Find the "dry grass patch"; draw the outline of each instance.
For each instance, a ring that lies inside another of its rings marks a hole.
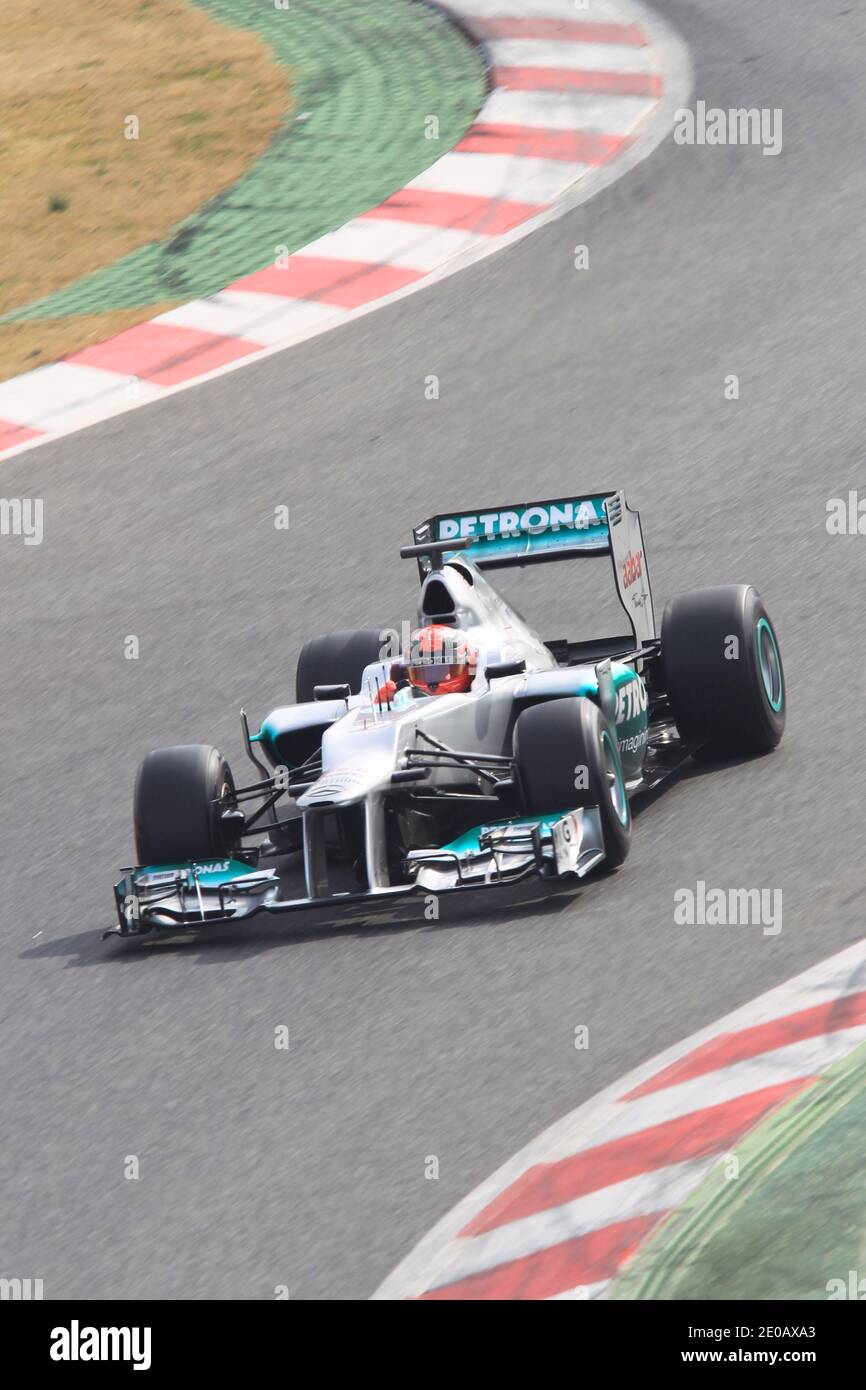
[[[100,342],[174,307],[174,302],[164,302],[146,307],[109,311],[101,314],[72,316],[66,318],[26,321],[0,325],[0,381],[57,361],[83,348]]]
[[[0,313],[16,308],[111,262],[140,245],[162,239],[176,222],[236,181],[261,154],[291,105],[285,75],[257,36],[228,27],[182,0],[65,0],[61,3],[1,0],[0,15],[0,183],[5,193],[0,205]],[[24,350],[15,354],[14,371],[28,370],[27,353],[39,350],[32,366],[80,346],[84,339],[64,337],[65,323],[45,325],[62,346],[58,354],[48,347],[49,333],[43,330],[31,344],[29,336],[38,323],[3,327],[2,338]],[[112,332],[150,316],[150,310],[95,316]],[[138,117],[139,139],[124,138],[128,116]],[[65,320],[79,328],[92,320]]]

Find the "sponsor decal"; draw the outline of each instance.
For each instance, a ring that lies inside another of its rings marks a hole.
[[[326,780],[331,784],[342,786],[352,786],[363,780],[369,774],[363,769],[340,769],[324,774],[321,780],[324,782]]]
[[[147,888],[177,883],[179,875],[184,871],[177,869],[171,869],[152,872],[137,872],[133,875],[136,885]]]
[[[624,563],[622,572],[624,589],[628,589],[642,577],[643,550],[633,552],[629,549]]]
[[[619,740],[619,749],[621,753],[626,752],[635,752],[648,741],[648,730],[646,728],[638,734]]]
[[[582,842],[581,830],[583,815],[582,810],[570,813],[552,825],[551,829],[556,869],[559,874],[576,871]]]
[[[629,721],[640,716],[647,708],[648,699],[645,685],[638,676],[620,686],[617,693],[616,724]]]
[[[516,538],[522,535],[537,535],[564,530],[579,531],[598,526],[606,526],[605,517],[598,512],[591,501],[565,500],[548,504],[530,505],[519,510],[507,510],[440,518],[438,526],[438,539],[445,540],[478,536],[488,540],[496,538]]]
[[[314,799],[321,796],[327,797],[333,794],[349,790],[368,779],[370,774],[365,769],[341,769],[323,773],[317,782],[306,793],[306,799]]]
[[[151,871],[135,871],[133,877],[136,887],[147,889],[189,882],[190,873],[194,878],[210,875],[226,874],[233,871],[233,862],[229,859],[219,861],[195,862],[189,865],[180,865],[167,869]]]

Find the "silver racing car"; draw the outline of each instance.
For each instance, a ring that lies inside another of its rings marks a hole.
[[[243,742],[255,776],[240,787],[221,753],[209,745],[180,745],[150,753],[139,768],[133,801],[137,863],[114,886],[118,925],[109,932],[126,937],[206,928],[260,914],[491,887],[534,875],[549,879],[580,878],[599,866],[618,867],[630,850],[633,799],[656,787],[687,758],[759,754],[774,748],[784,731],[786,696],[778,639],[760,596],[750,585],[728,585],[686,593],[668,603],[657,634],[641,522],[621,492],[603,491],[582,496],[437,516],[422,523],[400,555],[417,560],[421,580],[417,628],[400,641],[383,628],[339,632],[307,640],[297,661],[296,702],[272,709],[255,733],[241,711]],[[543,641],[488,580],[489,570],[554,561],[581,562],[592,557],[606,561],[630,631],[616,636]]]

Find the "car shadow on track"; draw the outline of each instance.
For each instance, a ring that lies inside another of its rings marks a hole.
[[[111,938],[102,942],[99,932],[78,933],[43,942],[20,953],[23,959],[67,958],[70,966],[91,966],[142,960],[149,956],[199,951],[215,963],[247,958],[253,952],[294,946],[339,937],[370,938],[405,932],[433,932],[487,926],[501,927],[523,923],[540,915],[555,915],[576,904],[590,882],[589,878],[578,885],[542,882],[517,886],[479,890],[440,895],[438,917],[428,918],[425,895],[376,909],[345,906],[277,917],[264,915],[238,923],[164,936],[153,933],[138,939]]]

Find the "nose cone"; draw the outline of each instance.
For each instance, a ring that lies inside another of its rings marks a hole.
[[[388,768],[380,766],[362,766],[325,771],[312,786],[297,799],[298,806],[305,809],[331,805],[345,805],[361,800],[374,791],[384,787],[389,775]]]

